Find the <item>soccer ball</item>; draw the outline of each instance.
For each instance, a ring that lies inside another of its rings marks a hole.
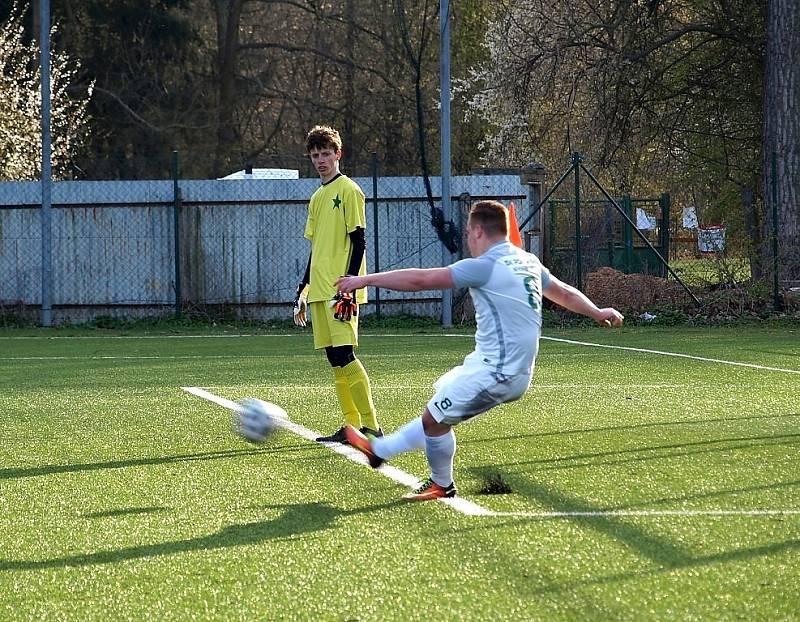
[[[250,442],[263,443],[281,426],[281,420],[289,420],[286,411],[276,404],[253,398],[246,398],[239,402],[233,418],[233,424],[234,432]]]

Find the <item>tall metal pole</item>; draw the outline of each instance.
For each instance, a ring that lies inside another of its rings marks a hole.
[[[180,241],[181,237],[180,226],[180,217],[182,198],[179,182],[180,172],[180,165],[179,152],[175,149],[172,153],[173,198],[173,218],[174,240],[174,270],[175,292],[175,318],[180,318],[182,315],[182,296],[181,273],[181,256]]]
[[[449,0],[440,0],[440,88],[441,132],[441,180],[442,208],[445,223],[453,222],[450,185],[451,159],[450,143],[451,139],[450,116],[450,31]],[[442,291],[442,326],[447,327],[452,326],[452,290],[447,289]],[[442,246],[442,266],[449,265],[453,260],[453,256],[444,244]]]
[[[52,245],[51,160],[51,130],[50,65],[50,0],[40,0],[40,66],[41,88],[41,139],[42,143],[41,158],[41,304],[41,324],[46,327],[52,326]]]
[[[374,272],[380,272],[379,249],[379,226],[378,219],[379,215],[378,206],[378,158],[377,153],[373,152],[372,157],[373,199],[373,229],[374,251]],[[374,288],[376,317],[380,320],[381,314],[380,289],[376,287]]]

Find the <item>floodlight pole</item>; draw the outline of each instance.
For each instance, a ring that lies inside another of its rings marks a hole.
[[[449,0],[440,0],[440,103],[441,125],[441,200],[444,222],[448,223],[453,221],[450,184],[451,160],[450,142],[451,138],[450,117],[450,33]],[[443,327],[452,327],[452,290],[446,288],[442,293],[442,309],[441,314]],[[453,262],[453,256],[446,245],[442,244],[442,255],[441,259],[443,267]]]
[[[51,127],[50,68],[50,0],[40,0],[40,69],[41,91],[41,212],[41,324],[45,327],[52,326],[52,247],[51,160]]]

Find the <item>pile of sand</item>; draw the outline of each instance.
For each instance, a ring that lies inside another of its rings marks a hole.
[[[640,274],[626,274],[608,267],[604,267],[588,275],[585,293],[600,307],[613,307],[625,314],[639,313],[652,310],[663,305],[679,307],[691,302],[691,298],[679,284],[659,277]]]

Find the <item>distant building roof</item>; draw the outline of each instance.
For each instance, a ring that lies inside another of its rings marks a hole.
[[[225,180],[258,179],[299,179],[299,171],[293,169],[271,168],[253,168],[232,173],[219,179]]]

